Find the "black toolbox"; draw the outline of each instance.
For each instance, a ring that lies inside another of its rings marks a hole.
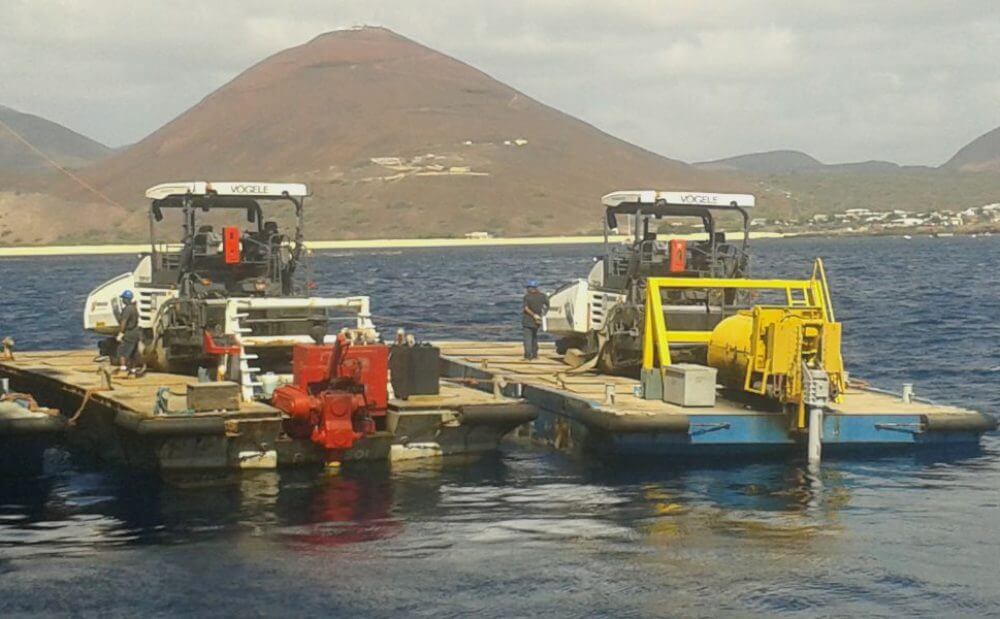
[[[391,347],[389,365],[392,386],[395,397],[405,399],[412,395],[439,395],[439,378],[440,350],[434,346],[426,345],[409,346],[405,345],[395,345]]]

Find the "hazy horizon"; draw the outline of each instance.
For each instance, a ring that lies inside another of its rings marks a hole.
[[[303,43],[324,32],[363,24],[383,26],[470,64],[530,96],[659,154],[691,162],[773,150],[800,150],[828,163],[884,159],[906,165],[940,165],[972,139],[1000,125],[1000,66],[993,60],[1000,51],[1000,10],[993,3],[976,1],[915,6],[905,1],[846,7],[837,2],[797,3],[775,0],[708,5],[684,2],[513,1],[502,5],[452,1],[436,3],[437,11],[408,3],[372,2],[360,8],[347,2],[306,1],[278,7],[264,1],[199,3],[183,0],[169,6],[134,6],[103,0],[84,3],[14,0],[0,28],[1,78],[8,87],[0,104],[47,118],[113,147],[134,143],[180,114],[250,66],[283,49]]]

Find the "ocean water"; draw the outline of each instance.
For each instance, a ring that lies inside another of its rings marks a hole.
[[[633,463],[628,467],[512,445],[496,455],[473,460],[358,467],[334,476],[308,471],[245,474],[210,484],[170,484],[148,475],[101,466],[81,455],[51,450],[41,479],[0,479],[0,615],[159,616],[694,616],[1000,616],[1000,439],[989,434],[979,449],[830,459],[815,473],[795,458],[752,462]],[[892,390],[912,380],[919,395],[1000,414],[1000,238],[902,239],[840,239],[793,239],[755,242],[755,275],[805,276],[814,255],[825,258],[837,313],[845,328],[844,353],[852,374]],[[549,288],[586,272],[598,247],[329,252],[315,257],[314,274],[320,294],[368,293],[383,331],[406,325],[424,337],[516,339],[521,285],[530,276]],[[88,288],[133,266],[131,257],[0,259],[0,334],[16,337],[19,349],[89,347],[93,340],[81,332],[81,306]]]

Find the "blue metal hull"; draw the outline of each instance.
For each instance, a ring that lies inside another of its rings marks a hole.
[[[544,411],[532,426],[532,437],[560,448],[618,457],[697,457],[782,455],[804,453],[806,436],[789,433],[786,416],[773,413],[693,416],[688,432],[611,432],[576,421],[571,416]],[[982,433],[974,431],[923,431],[921,416],[883,415],[845,415],[829,414],[824,417],[823,440],[824,455],[920,448],[977,447]]]
[[[561,450],[579,451],[618,458],[639,457],[690,457],[729,458],[742,455],[759,457],[806,453],[806,432],[790,429],[788,416],[784,413],[755,409],[744,403],[725,401],[713,409],[684,409],[677,407],[652,413],[650,408],[631,411],[621,404],[605,405],[561,386],[528,380],[493,383],[495,368],[511,361],[498,360],[492,365],[442,356],[442,372],[446,378],[471,382],[485,390],[494,389],[508,396],[522,398],[539,408],[540,414],[531,425],[530,438]],[[823,414],[822,447],[824,455],[864,451],[876,453],[929,447],[934,449],[977,448],[982,434],[996,429],[996,419],[979,413],[953,407],[905,405],[893,398],[862,391],[852,396],[866,400],[847,410],[831,407]],[[910,406],[913,412],[900,410],[900,406]]]

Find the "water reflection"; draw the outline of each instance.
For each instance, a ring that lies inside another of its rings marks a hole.
[[[246,473],[232,476],[175,478],[166,483],[155,476],[117,470],[89,469],[77,461],[71,474],[64,455],[47,476],[31,480],[0,481],[0,557],[19,557],[57,552],[91,552],[98,547],[159,543],[180,544],[223,536],[275,537],[293,551],[307,551],[384,540],[404,535],[410,523],[440,523],[420,531],[429,547],[446,547],[458,541],[492,544],[511,542],[553,543],[573,539],[649,539],[654,545],[689,538],[739,538],[779,544],[813,544],[838,535],[843,527],[841,513],[851,507],[853,490],[875,483],[888,487],[895,483],[941,485],[945,473],[975,464],[976,458],[944,458],[913,455],[849,463],[831,462],[816,470],[798,461],[734,465],[613,466],[570,461],[556,454],[518,454],[516,458],[489,457],[459,462],[441,461],[347,468],[336,475],[314,470]]]
[[[277,475],[257,475],[266,483],[275,485],[276,500],[269,506],[273,511],[281,528],[280,535],[294,548],[308,550],[314,547],[347,545],[394,537],[403,530],[403,521],[393,517],[393,484],[388,467],[366,467],[359,471],[346,470],[336,474],[299,471]]]
[[[634,605],[638,614],[656,614],[655,592],[667,586],[674,610],[705,608],[706,599],[721,607],[763,613],[813,609],[821,600],[898,599],[910,610],[959,607],[971,601],[951,591],[949,583],[982,581],[974,566],[997,551],[996,523],[979,521],[969,502],[992,495],[995,508],[997,440],[989,436],[985,452],[973,457],[932,457],[925,454],[827,462],[817,471],[800,462],[680,465],[673,463],[618,466],[569,459],[559,454],[513,448],[499,456],[466,461],[409,462],[404,466],[348,467],[335,476],[314,470],[248,473],[221,478],[191,477],[166,483],[156,477],[105,469],[86,462],[58,459],[42,479],[0,481],[0,572],[23,578],[38,556],[82,557],[81,566],[119,556],[137,557],[123,550],[157,545],[157,553],[137,562],[140,567],[164,555],[183,572],[216,559],[227,565],[267,565],[266,577],[278,586],[335,588],[342,597],[363,583],[359,575],[339,586],[306,574],[321,573],[324,565],[336,566],[339,574],[376,570],[407,582],[412,595],[459,572],[479,582],[517,582],[560,598],[577,590],[577,580],[590,574],[611,597],[594,602],[608,609]],[[957,556],[946,572],[921,573],[929,551],[941,562],[953,555],[946,550],[976,530],[983,539]],[[527,610],[527,603],[503,588],[474,592],[455,585],[446,589],[474,606],[480,595],[501,596],[505,608]],[[914,501],[914,493],[929,489],[937,501]],[[952,595],[938,606],[919,595]]]
[[[442,610],[461,616],[676,615],[994,616],[1000,607],[995,566],[1000,547],[997,489],[1000,484],[1000,436],[985,436],[982,452],[921,452],[827,458],[817,472],[796,461],[685,465],[642,462],[619,467],[581,462],[550,453],[516,449],[481,461],[346,471],[336,478],[305,471],[185,479],[176,484],[56,454],[39,480],[0,480],[0,613],[205,614],[205,608],[226,608],[226,614],[286,616],[292,599],[297,614],[411,616]],[[755,273],[797,277],[817,253],[825,259],[845,332],[844,350],[853,372],[889,389],[914,378],[920,394],[995,413],[1000,408],[998,326],[990,309],[1000,305],[994,267],[1000,260],[1000,243],[995,239],[834,240],[806,239],[755,243]],[[459,326],[447,332],[421,331],[420,336],[492,337],[506,327],[515,338],[520,284],[528,270],[548,288],[589,267],[593,247],[440,250],[322,255],[317,259],[318,294],[329,296],[372,291],[376,315]],[[10,302],[0,304],[0,319],[23,348],[87,348],[93,340],[78,328],[81,303],[91,285],[132,267],[133,257],[4,260],[2,284]],[[50,311],[38,313],[54,287],[64,293]],[[399,325],[379,319],[384,332]]]

